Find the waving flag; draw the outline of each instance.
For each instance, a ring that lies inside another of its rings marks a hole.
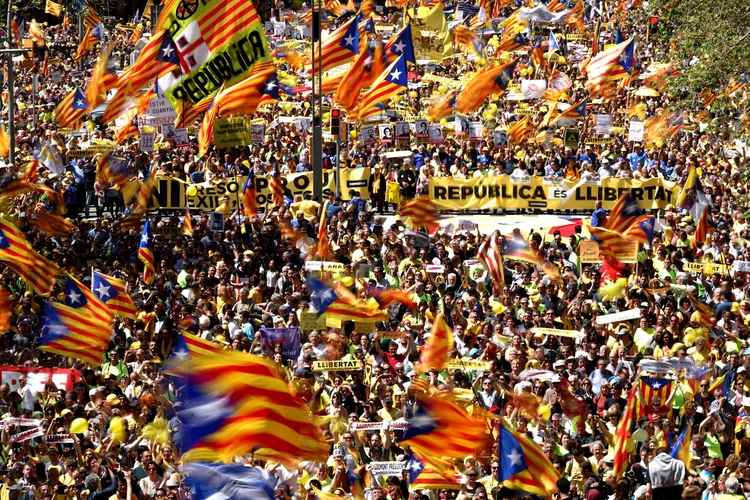
[[[655,218],[650,215],[644,215],[636,220],[635,224],[623,233],[623,237],[641,243],[650,245],[653,239],[655,228]]]
[[[95,10],[91,6],[87,1],[85,4],[85,11],[83,17],[84,25],[92,28],[101,24],[102,21],[101,18]]]
[[[633,70],[634,56],[634,39],[629,39],[602,52],[591,59],[586,68],[586,72],[588,76],[588,80],[585,85],[593,95],[597,95],[603,87],[613,82],[630,76]]]
[[[105,186],[111,184],[119,188],[121,188],[129,182],[132,175],[128,161],[123,158],[115,157],[113,150],[102,156],[98,164],[97,173],[97,181]]]
[[[431,333],[421,354],[417,369],[419,373],[425,373],[433,369],[439,371],[443,370],[448,360],[450,351],[453,347],[453,336],[452,331],[446,322],[443,314],[438,314],[434,322]]]
[[[635,407],[637,404],[637,389],[633,387],[629,396],[627,408],[626,412],[618,423],[617,429],[615,434],[613,474],[618,478],[622,477],[629,467],[629,453],[627,450],[627,442],[630,437],[631,429],[635,419]]]
[[[533,133],[534,129],[533,125],[531,121],[530,116],[527,115],[513,125],[508,131],[508,137],[512,140],[514,144],[519,144],[525,139]]]
[[[136,315],[137,309],[132,299],[126,291],[126,285],[124,281],[117,278],[94,271],[92,271],[92,284],[91,288],[93,292],[100,301],[105,304],[112,313],[119,316],[132,319],[136,319]]]
[[[270,74],[261,88],[261,93],[262,95],[259,104],[259,106],[272,104],[278,102],[282,93],[288,95],[294,95],[294,88],[279,82],[277,73],[276,72]]]
[[[437,229],[439,217],[437,211],[437,207],[434,201],[427,196],[420,196],[409,200],[403,200],[399,206],[399,215],[406,218],[409,226],[413,228],[426,227],[431,234]]]
[[[179,101],[189,101],[194,106],[207,98],[213,97],[222,85],[227,88],[239,83],[255,73],[257,64],[271,61],[271,54],[260,17],[253,3],[245,0],[218,0],[211,2],[191,4],[195,7],[188,10],[183,2],[165,6],[164,10],[169,9],[165,26],[169,26],[169,35],[174,43],[164,49],[175,52],[161,55],[174,61],[174,56],[179,63],[174,70],[174,78],[169,81],[160,82],[166,98],[176,107]]]
[[[406,90],[407,86],[407,72],[405,56],[401,56],[389,66],[372,85],[371,90],[364,95],[358,110],[358,115],[361,119],[363,115],[377,105]]]
[[[245,182],[242,191],[243,208],[245,216],[250,219],[257,214],[257,195],[255,181],[255,176],[253,168],[251,168]]]
[[[278,162],[274,163],[273,171],[269,180],[269,188],[271,192],[271,198],[273,204],[280,208],[284,208],[284,197],[283,186],[282,181],[280,175]]]
[[[43,323],[42,336],[39,342],[39,349],[70,358],[78,359],[95,367],[101,366],[111,338],[110,324],[103,322],[86,309],[76,309],[60,304],[44,302],[42,306],[41,318]]]
[[[500,421],[499,426],[498,451],[498,482],[509,489],[523,491],[550,499],[553,493],[557,492],[557,481],[560,477],[555,468],[536,443],[524,436],[510,429],[504,422]]]
[[[46,47],[46,42],[44,38],[44,32],[34,18],[29,25],[29,34],[35,47]]]
[[[60,128],[71,128],[75,129],[80,128],[82,119],[88,109],[88,104],[82,91],[76,87],[59,103],[54,112],[54,118]]]
[[[319,317],[325,313],[328,317],[342,320],[363,321],[382,321],[386,319],[388,314],[381,310],[375,300],[371,299],[367,301],[359,299],[346,289],[342,287],[328,284],[310,275],[306,283],[311,294],[312,303]]]
[[[659,397],[661,401],[661,404],[666,404],[672,392],[674,381],[675,380],[662,378],[641,377],[639,383],[639,387],[642,398],[640,399],[644,404],[649,405],[654,397]]]
[[[553,278],[559,277],[559,269],[553,264],[546,260],[536,253],[526,244],[512,239],[508,244],[504,258],[518,260],[532,264],[541,268],[544,273]]]
[[[565,119],[574,120],[584,120],[586,117],[586,111],[588,99],[584,98],[583,100],[571,106],[567,109],[561,113],[553,120],[552,120],[550,125],[554,125],[561,120]]]
[[[365,47],[354,59],[351,65],[345,72],[339,84],[333,100],[348,112],[351,112],[356,106],[360,98],[360,91],[365,86],[364,82],[366,67],[373,64],[374,50],[369,47]]]
[[[392,304],[396,302],[403,304],[408,308],[413,309],[417,307],[417,303],[413,300],[412,296],[413,294],[402,289],[384,289],[377,287],[368,286],[366,287],[368,294],[376,300],[382,309],[386,309]]]
[[[358,17],[355,16],[331,33],[325,39],[317,43],[313,43],[312,50],[315,54],[315,65],[314,72],[318,73],[318,66],[322,66],[322,73],[351,61],[358,51],[359,43],[359,32]],[[310,63],[306,68],[309,71],[313,69]],[[321,59],[317,59],[320,52],[322,55]],[[322,42],[322,46],[319,51],[318,47]]]
[[[329,260],[333,258],[333,252],[330,241],[327,234],[327,204],[323,207],[320,219],[317,237],[317,245],[316,256],[325,261]]]
[[[219,107],[216,104],[216,99],[214,96],[210,105],[201,122],[201,125],[199,129],[198,142],[199,147],[197,156],[200,158],[204,157],[208,151],[213,139],[213,125],[217,117]]]
[[[51,0],[46,0],[45,13],[49,14],[55,17],[61,16],[63,11],[63,5],[59,3],[54,2]]]
[[[461,113],[471,113],[480,107],[484,102],[486,98],[493,94],[501,94],[505,91],[512,80],[512,76],[517,64],[517,60],[508,63],[500,65],[488,67],[478,73],[470,80],[459,94],[455,104]]]
[[[273,63],[261,63],[257,65],[252,75],[245,80],[229,88],[225,88],[218,93],[215,99],[215,105],[218,106],[219,114],[224,117],[229,116],[247,116],[253,114],[259,105],[264,95],[262,91],[264,86],[268,81],[270,76],[276,73]]]
[[[83,309],[89,312],[98,320],[107,324],[111,323],[113,317],[112,313],[100,299],[87,287],[73,277],[69,275],[66,278],[64,287],[65,291],[65,305],[74,309]]]
[[[691,438],[693,422],[693,418],[688,416],[685,420],[684,427],[682,431],[674,443],[670,455],[671,457],[682,461],[687,469],[691,469],[690,451],[691,443]]]
[[[410,491],[427,489],[428,490],[458,490],[462,488],[457,478],[449,476],[433,465],[428,461],[420,459],[414,452],[410,450],[409,457],[406,467],[409,474],[409,487]],[[445,468],[449,467],[447,463]]]
[[[238,499],[243,498],[261,500],[272,500],[276,498],[274,489],[276,482],[276,478],[266,471],[259,467],[248,467],[243,464],[226,464],[210,462],[187,462],[184,467],[185,471],[194,482],[193,498],[206,499],[211,498],[215,500],[224,499]]]
[[[486,239],[480,247],[478,252],[477,257],[483,264],[488,271],[495,284],[500,286],[501,290],[505,283],[505,276],[502,258],[501,248],[499,238],[499,233],[496,229],[490,237]]]
[[[701,248],[710,234],[715,228],[709,220],[709,210],[705,208],[702,212],[697,224],[695,232],[692,236],[691,245],[694,248]]]
[[[610,212],[603,227],[619,233],[623,233],[632,227],[640,217],[640,209],[630,193],[625,193],[617,202]]]
[[[502,41],[500,45],[496,49],[496,53],[503,52],[513,52],[522,49],[530,47],[530,43],[526,36],[519,33]]]
[[[92,111],[101,104],[106,102],[106,93],[117,85],[117,76],[115,72],[114,60],[112,60],[110,56],[114,45],[108,44],[102,51],[97,62],[87,85],[86,94],[88,109]]]
[[[150,225],[150,219],[146,218],[142,232],[138,252],[138,259],[142,261],[144,265],[143,274],[143,281],[148,285],[152,285],[155,275],[155,263],[153,249],[153,238]]]
[[[174,369],[177,374],[185,377],[187,384],[186,419],[190,438],[185,447],[193,458],[204,456],[230,457],[249,453],[257,447],[267,448],[282,456],[313,460],[319,460],[327,455],[328,446],[323,442],[304,402],[294,396],[275,365],[268,360],[249,354],[223,350],[221,355],[194,357]]]
[[[400,442],[402,446],[408,446],[422,456],[464,458],[468,455],[473,455],[482,445],[487,436],[485,420],[468,414],[464,409],[457,406],[445,399],[431,397],[418,400],[418,406],[404,433]]]
[[[36,252],[20,230],[4,219],[0,218],[0,260],[17,274],[37,293],[41,295],[48,295],[55,283],[56,276],[60,273],[59,267]]]
[[[619,233],[602,227],[589,227],[589,231],[593,239],[599,243],[599,251],[605,259],[610,259],[610,265],[614,265],[613,259],[616,261],[630,250],[632,243]]]
[[[412,25],[407,23],[402,29],[395,34],[384,47],[389,55],[388,60],[389,63],[393,62],[397,57],[403,55],[407,63],[416,64],[416,60],[414,50],[411,26]]]

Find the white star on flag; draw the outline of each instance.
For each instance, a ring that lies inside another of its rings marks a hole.
[[[346,45],[348,46],[353,45],[354,37],[355,36],[349,35],[348,37],[344,38],[345,44]]]
[[[400,39],[397,44],[396,42],[393,46],[394,52],[398,54],[400,54],[404,51],[405,45]]]
[[[146,245],[148,244],[150,239],[147,234],[143,234],[141,239],[141,243]]]
[[[400,77],[401,72],[397,69],[390,74],[391,79],[394,80],[398,80]]]
[[[108,298],[111,296],[110,295],[109,291],[111,287],[110,286],[106,286],[102,283],[95,291],[100,299],[105,300],[103,299]]]
[[[84,106],[84,102],[80,99],[76,101],[76,106],[80,107]]]
[[[73,290],[72,289],[68,295],[68,298],[71,303],[71,304],[80,303],[82,294],[78,293]]]
[[[521,461],[523,455],[519,453],[517,449],[513,449],[512,453],[506,456],[511,460],[511,465],[518,465],[522,463],[522,459]]]
[[[657,390],[663,386],[658,382],[653,385],[653,388]]]
[[[162,53],[164,57],[164,58],[169,59],[171,56],[172,52],[174,52],[174,49],[169,45],[162,49]]]

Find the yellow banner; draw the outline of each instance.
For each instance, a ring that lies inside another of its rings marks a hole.
[[[363,366],[361,360],[353,360],[347,361],[340,360],[336,361],[315,361],[313,364],[313,371],[356,371],[361,370]]]
[[[237,208],[241,201],[242,195],[241,191],[245,181],[244,177],[222,179],[214,183],[196,184],[196,195],[189,196],[190,207],[192,211],[213,210],[219,206],[224,195],[229,196],[232,208]],[[153,206],[168,210],[184,210],[186,191],[189,184],[177,178],[167,177],[159,177],[153,197]],[[341,198],[348,201],[350,188],[354,190],[364,199],[369,199],[368,186],[370,175],[370,168],[344,169],[340,169],[341,181]],[[306,173],[281,175],[283,187],[290,190],[293,196],[298,194],[313,193],[312,172]],[[257,206],[262,207],[270,200],[269,175],[256,177]],[[335,191],[335,170],[323,170],[323,196]],[[122,191],[126,201],[139,189],[140,183],[132,182]]]
[[[326,324],[325,317],[321,316],[319,318],[317,312],[302,312],[300,315],[300,328],[305,331],[321,330],[326,328]]]
[[[462,180],[451,178],[431,177],[429,185],[429,196],[436,204],[438,209],[452,210],[501,209],[593,210],[596,201],[601,200],[605,209],[611,209],[622,195],[630,193],[641,209],[665,208],[669,204],[674,204],[681,188],[675,183],[658,179],[643,181],[624,179],[604,179],[600,183],[576,185],[572,182],[550,182],[538,177],[533,178],[526,182],[512,182],[508,176],[489,176]]]
[[[452,36],[446,21],[442,5],[438,5],[434,7],[419,7],[415,17],[412,9],[410,12],[412,18],[411,23],[413,30],[413,35],[414,47],[417,53],[417,59],[426,58],[440,61],[444,58],[453,54],[452,41]]]
[[[472,371],[489,370],[490,368],[490,361],[480,361],[451,359],[447,362],[446,367],[447,369],[452,370]]]
[[[213,133],[214,145],[218,148],[226,148],[236,146],[242,146],[252,144],[251,128],[250,126],[253,119],[250,117],[229,117],[231,118],[216,119],[214,122]]]
[[[579,244],[578,252],[579,256],[579,259],[582,264],[598,264],[602,260],[599,255],[599,246],[598,242],[591,240],[582,240]]]
[[[706,275],[710,275],[716,273],[723,275],[728,275],[729,273],[730,267],[726,265],[707,262],[705,263],[685,263],[683,266],[684,270],[691,272],[698,272],[702,273]]]

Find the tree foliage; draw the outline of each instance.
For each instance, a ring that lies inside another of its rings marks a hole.
[[[738,80],[745,75],[750,76],[750,0],[650,0],[648,8],[650,15],[658,17],[658,22],[650,34],[650,39],[667,60],[678,64],[681,72],[670,84],[673,97],[691,102],[700,102],[699,93],[705,89],[721,92],[731,78]]]

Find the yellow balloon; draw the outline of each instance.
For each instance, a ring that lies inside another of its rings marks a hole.
[[[438,92],[443,93],[445,93],[447,89],[447,87],[443,84],[442,84],[438,86]]]
[[[326,121],[330,120],[331,116],[330,112],[327,112],[323,114],[323,120]]]
[[[285,103],[283,106],[284,111],[287,112],[291,112],[292,108],[293,110],[293,105],[290,103]]]
[[[545,405],[540,405],[537,411],[539,416],[540,414],[545,421],[548,420],[551,416],[551,410],[549,406]]]
[[[70,429],[72,433],[76,434],[80,434],[84,432],[88,429],[88,423],[86,419],[82,418],[77,418],[72,421]]]
[[[416,98],[418,95],[419,94],[415,91],[409,91],[408,94],[409,97],[412,98]]]
[[[447,126],[448,122],[447,119],[444,118],[440,120],[440,125],[444,126],[443,127]]]
[[[304,104],[305,109],[306,108],[310,108],[310,106],[311,106],[309,102],[306,101]]]
[[[121,443],[125,441],[126,437],[126,432],[122,417],[113,417],[111,421],[109,426],[112,436],[117,439]]]
[[[350,133],[351,138],[356,139],[358,135],[357,130],[351,130]]]
[[[495,39],[491,39],[488,43],[490,46],[495,47],[499,46],[499,41]]]
[[[527,109],[529,107],[529,103],[523,102],[519,104],[519,107],[522,109]]]
[[[497,104],[493,102],[491,102],[487,107],[487,109],[491,110],[496,111],[498,108]]]
[[[186,194],[189,196],[195,196],[197,193],[197,187],[193,185],[191,185],[186,188]]]

